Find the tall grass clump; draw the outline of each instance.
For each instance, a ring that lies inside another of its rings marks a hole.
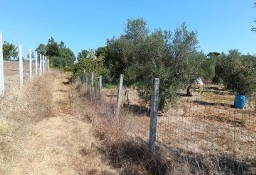
[[[155,155],[150,154],[147,142],[139,138],[135,137],[133,133],[134,127],[134,119],[132,115],[127,110],[121,109],[119,116],[116,115],[116,103],[115,99],[105,100],[104,95],[100,98],[97,90],[87,89],[82,85],[78,83],[76,88],[79,93],[80,100],[84,110],[83,117],[86,122],[92,123],[95,136],[101,141],[102,145],[100,149],[105,156],[111,166],[118,170],[122,174],[168,174],[169,168],[168,162],[160,152]]]

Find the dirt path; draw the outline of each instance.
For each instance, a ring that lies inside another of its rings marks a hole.
[[[113,171],[103,162],[103,158],[98,149],[100,145],[93,135],[91,126],[92,125],[81,120],[81,117],[76,107],[78,102],[76,93],[74,90],[74,85],[68,83],[68,75],[59,73],[52,82],[53,90],[53,108],[55,115],[43,119],[35,124],[29,125],[27,129],[29,132],[19,141],[18,146],[19,150],[17,156],[14,160],[14,167],[9,174],[35,174],[56,175],[60,174],[62,175],[85,174],[113,174]]]

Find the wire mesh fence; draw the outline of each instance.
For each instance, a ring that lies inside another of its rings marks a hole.
[[[160,152],[164,154],[166,159],[172,163],[172,171],[167,170],[167,174],[171,172],[175,174],[175,167],[177,173],[198,174],[252,174],[256,173],[256,130],[255,99],[248,97],[245,108],[241,109],[234,108],[235,93],[226,89],[225,87],[218,85],[207,85],[204,89],[194,88],[193,96],[186,96],[186,94],[180,93],[180,97],[177,104],[167,111],[158,113],[156,136],[156,153]],[[122,99],[122,110],[127,110],[125,122],[129,122],[129,128],[126,134],[130,137],[149,143],[150,115],[149,105],[144,103],[142,99],[140,99],[137,90],[130,88],[124,88],[122,93],[124,97]],[[113,111],[116,107],[117,90],[117,86],[109,89],[103,89],[103,96],[102,100],[113,105]],[[87,89],[93,93],[89,85]],[[87,84],[90,84],[90,80],[89,75]],[[85,88],[86,86],[86,81],[83,81]],[[79,78],[86,80],[83,76]],[[177,164],[176,168],[173,164]],[[185,168],[189,171],[184,171]]]
[[[158,117],[157,140],[159,146],[163,146],[168,149],[173,148],[177,149],[185,155],[202,155],[203,157],[211,159],[212,162],[215,162],[215,169],[224,174],[247,174],[253,171],[252,168],[255,167],[256,159],[256,126],[255,105],[255,101],[251,99],[247,103],[246,107],[243,109],[238,109],[234,108],[234,93],[226,90],[220,86],[215,86],[211,85],[204,90],[196,90],[193,96],[189,97],[184,95],[176,106],[172,108],[166,113]],[[200,162],[201,169],[203,169],[203,164],[206,162]]]

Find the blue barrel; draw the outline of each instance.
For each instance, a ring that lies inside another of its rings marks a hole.
[[[245,95],[237,95],[235,96],[234,107],[236,108],[243,109],[244,108],[246,103],[246,99]]]

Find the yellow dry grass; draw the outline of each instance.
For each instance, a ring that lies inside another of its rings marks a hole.
[[[0,113],[0,174],[6,175],[27,174],[45,174],[49,175],[64,174],[116,174],[114,169],[109,166],[107,161],[104,157],[100,150],[101,144],[94,136],[91,124],[84,120],[81,111],[77,106],[81,106],[74,84],[70,84],[68,79],[70,75],[56,71],[52,71],[40,77],[34,77],[31,82],[26,82],[22,89],[16,88],[11,86],[8,92],[1,100],[0,105],[1,109]],[[12,80],[7,75],[14,76],[16,75],[7,72],[5,75],[7,79]]]

